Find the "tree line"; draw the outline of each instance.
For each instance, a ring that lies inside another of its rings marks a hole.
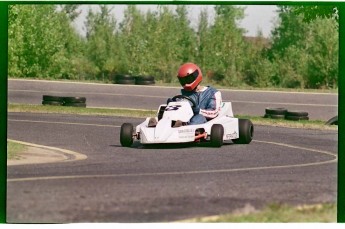
[[[315,12],[292,6],[278,6],[278,20],[269,38],[264,38],[259,31],[256,38],[245,37],[245,31],[237,25],[244,17],[244,8],[231,5],[214,5],[214,21],[210,23],[210,16],[206,10],[200,11],[196,28],[192,28],[188,16],[188,5],[178,5],[173,9],[165,5],[159,5],[157,10],[140,11],[136,5],[128,5],[124,12],[123,21],[117,21],[111,11],[114,6],[100,5],[97,12],[89,10],[85,21],[86,36],[80,35],[71,24],[79,15],[79,5],[47,5],[10,5],[9,10],[9,36],[8,71],[10,77],[88,80],[111,81],[116,74],[145,75],[154,76],[156,81],[167,83],[176,82],[176,71],[183,62],[196,62],[201,68],[206,82],[229,87],[247,86],[258,87],[309,88],[338,88],[338,22],[333,13],[325,16],[311,16],[304,12]]]

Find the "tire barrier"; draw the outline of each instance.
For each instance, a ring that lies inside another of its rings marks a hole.
[[[63,102],[64,100],[63,106],[76,107],[84,107],[85,109],[86,105],[86,98],[84,97],[63,97]]]
[[[338,116],[336,116],[328,120],[325,124],[328,125],[338,125]]]
[[[285,108],[266,108],[264,118],[281,119],[291,120],[294,121],[305,120],[309,120],[308,113],[309,112],[301,111],[289,111]]]
[[[135,77],[134,77],[130,75],[115,75],[115,78],[114,83],[117,84],[135,84]]]
[[[299,111],[287,111],[287,113],[285,115],[285,119],[290,120],[296,121],[303,120],[309,120],[308,113],[309,112]]]
[[[117,74],[119,75],[115,75],[113,82],[116,84],[128,84],[145,85],[151,85],[155,84],[155,81],[153,76],[137,76],[125,75]]]
[[[287,111],[287,109],[283,108],[267,108],[266,107],[265,112],[264,118],[281,119],[284,119],[285,117],[285,115]]]
[[[64,102],[63,103],[63,98],[58,96],[44,95],[43,96],[42,104],[45,105],[62,106]]]
[[[135,84],[138,85],[151,85],[155,84],[154,77],[152,76],[139,76],[135,77]]]
[[[43,96],[42,104],[45,105],[60,106],[79,107],[86,107],[86,98],[84,97],[64,97],[47,95],[43,95]]]

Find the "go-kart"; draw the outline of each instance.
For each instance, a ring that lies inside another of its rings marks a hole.
[[[172,98],[168,104],[163,104],[159,106],[156,119],[157,123],[154,127],[149,127],[149,117],[143,122],[135,127],[130,123],[126,123],[122,124],[120,134],[120,144],[125,147],[130,147],[135,139],[140,140],[140,144],[182,143],[193,142],[210,142],[211,146],[216,147],[221,147],[225,141],[230,140],[236,144],[249,144],[253,138],[254,128],[252,122],[247,119],[241,119],[235,118],[233,114],[231,102],[222,102],[221,110],[217,117],[203,124],[193,125],[187,125],[188,122],[194,115],[192,107],[197,105],[188,96],[178,95]],[[177,120],[182,121],[183,126],[175,127],[174,126]]]

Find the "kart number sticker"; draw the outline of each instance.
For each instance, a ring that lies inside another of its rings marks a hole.
[[[174,111],[178,110],[181,106],[182,105],[172,105],[167,107],[166,107],[165,111]]]

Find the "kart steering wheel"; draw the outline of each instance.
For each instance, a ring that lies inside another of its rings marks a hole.
[[[179,99],[185,99],[191,102],[193,104],[190,106],[194,107],[198,107],[197,106],[194,100],[193,101],[190,97],[182,95],[177,95],[173,97],[172,100],[172,101],[176,102],[178,98]]]

